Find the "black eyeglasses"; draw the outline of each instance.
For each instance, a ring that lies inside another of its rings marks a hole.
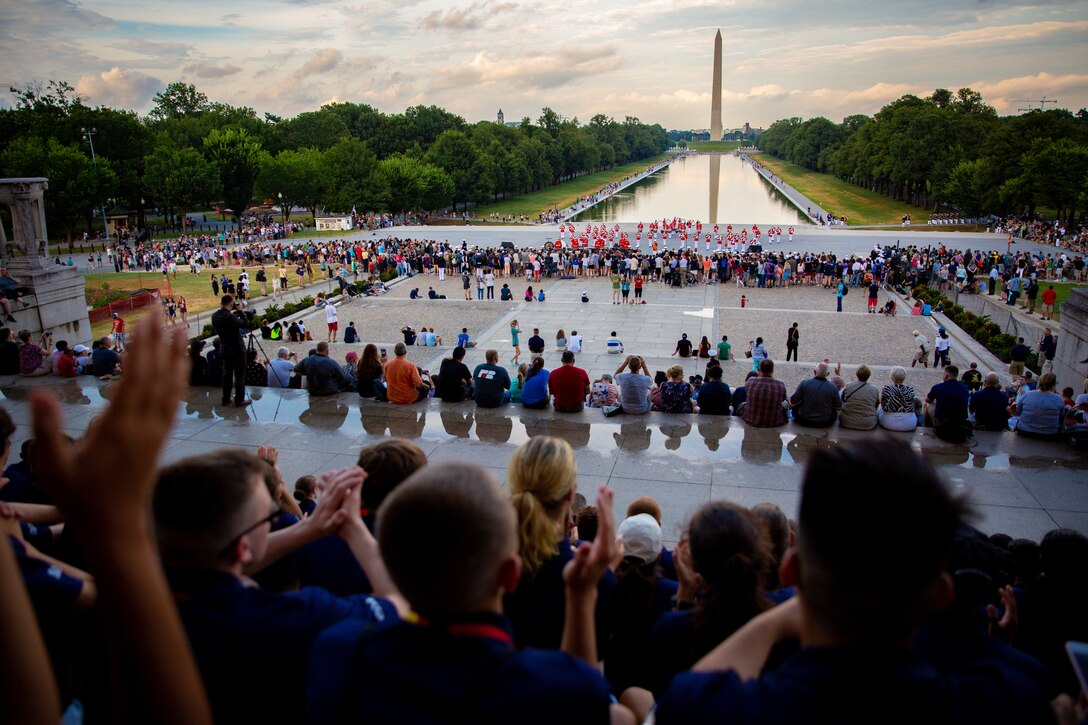
[[[285,511],[280,507],[244,530],[232,538],[228,543],[219,553],[220,558],[226,557],[235,546],[239,539],[263,525],[273,523]]]

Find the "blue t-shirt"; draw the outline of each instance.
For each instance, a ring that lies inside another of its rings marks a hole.
[[[509,622],[495,613],[481,613],[450,618],[422,618],[422,624],[401,622],[364,631],[350,623],[330,627],[315,642],[309,656],[307,723],[365,722],[370,723],[599,723],[603,725],[609,722],[609,697],[607,684],[594,667],[563,652],[513,648]]]
[[[458,336],[458,347],[467,347],[469,340],[469,335],[465,333],[459,333]]]
[[[965,667],[955,674],[941,674],[916,655],[902,649],[889,650],[812,647],[802,649],[773,672],[763,674],[758,680],[743,682],[734,671],[678,674],[658,702],[655,719],[658,725],[717,722],[740,723],[792,723],[873,722],[894,723],[943,722],[991,724],[1054,721],[1047,696],[1029,678],[992,660]]]
[[[967,420],[969,392],[966,386],[958,380],[947,380],[932,387],[926,399],[933,399],[935,403],[934,417],[938,423],[947,423]]]
[[[539,402],[548,398],[547,383],[550,373],[547,369],[543,369],[532,377],[525,380],[521,395],[522,403],[526,405],[539,403]]]
[[[305,658],[312,642],[325,627],[349,619],[361,627],[398,618],[391,602],[368,596],[338,598],[319,588],[310,587],[286,594],[273,594],[246,585],[229,573],[212,571],[170,571],[169,576],[175,600],[217,722],[305,722]]]

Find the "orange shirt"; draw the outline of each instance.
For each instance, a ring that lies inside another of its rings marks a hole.
[[[423,383],[417,367],[405,357],[395,357],[386,363],[384,370],[387,386],[387,394],[390,402],[398,404],[410,404],[415,402],[419,396],[417,387]]]

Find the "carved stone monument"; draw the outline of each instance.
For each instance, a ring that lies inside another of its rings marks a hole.
[[[1072,387],[1079,395],[1084,381],[1088,376],[1088,289],[1072,289],[1068,299],[1060,307],[1060,320],[1061,330],[1057,332],[1058,342],[1053,370],[1058,380],[1058,390],[1066,386]]]
[[[84,279],[76,268],[56,264],[48,257],[44,197],[49,182],[44,178],[0,178],[0,203],[10,209],[14,240],[9,241],[2,224],[0,224],[0,262],[21,285],[30,288],[31,294],[22,298],[29,306],[13,305],[17,322],[7,324],[15,331],[26,329],[35,334],[45,331],[52,331],[57,339],[67,340],[69,344],[90,343],[92,334],[88,318]]]

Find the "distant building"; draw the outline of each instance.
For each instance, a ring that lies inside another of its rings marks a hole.
[[[747,135],[747,134],[751,133],[751,128],[749,123],[747,122],[746,121],[743,127],[743,133]]]
[[[505,125],[504,118],[504,113],[500,107],[497,114],[497,125]]]

